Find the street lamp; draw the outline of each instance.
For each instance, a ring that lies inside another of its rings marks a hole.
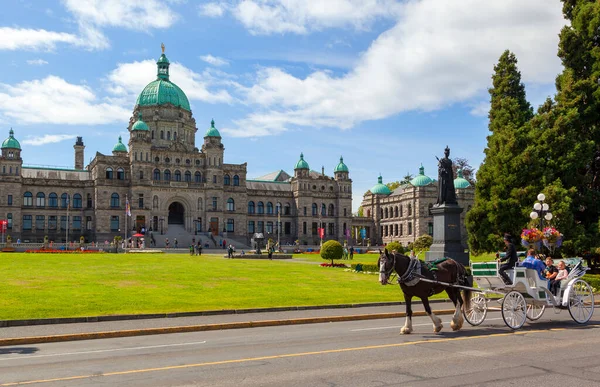
[[[164,217],[160,216],[162,217],[159,218],[160,230],[161,235],[163,235],[163,227]]]
[[[543,229],[544,225],[544,219],[550,221],[553,217],[552,213],[549,210],[549,205],[543,202],[546,198],[544,194],[540,193],[537,197],[539,202],[536,202],[533,207],[533,211],[530,214],[530,218],[533,220],[540,219],[540,229]]]

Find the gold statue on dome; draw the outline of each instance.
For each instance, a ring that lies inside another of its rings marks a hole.
[[[164,54],[165,50],[165,46],[164,43],[161,43],[162,54]]]

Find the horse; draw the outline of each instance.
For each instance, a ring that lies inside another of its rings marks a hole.
[[[451,327],[453,331],[461,330],[464,322],[462,311],[470,310],[471,290],[463,289],[462,299],[460,289],[442,284],[440,282],[464,286],[470,286],[467,273],[463,265],[449,258],[437,264],[435,272],[428,269],[423,262],[395,252],[390,253],[386,250],[380,251],[380,256],[378,260],[379,272],[379,280],[382,285],[387,285],[393,270],[398,274],[398,282],[404,294],[406,305],[406,321],[400,332],[402,334],[409,334],[413,331],[412,324],[412,311],[411,304],[413,296],[420,298],[427,314],[433,322],[434,333],[438,333],[443,327],[442,320],[431,311],[428,298],[445,290],[455,307],[455,312],[452,318]],[[419,277],[439,281],[435,283],[421,281]],[[417,273],[419,266],[421,270]]]

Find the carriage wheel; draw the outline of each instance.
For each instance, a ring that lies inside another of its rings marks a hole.
[[[568,303],[568,309],[570,314],[574,321],[580,324],[587,323],[593,314],[594,306],[594,297],[592,289],[588,283],[578,278],[572,285],[569,292]]]
[[[470,325],[475,326],[480,325],[484,321],[487,314],[487,300],[484,296],[480,295],[474,295],[470,301],[470,308],[467,310],[463,310],[463,315],[465,319]]]
[[[531,321],[534,321],[540,319],[543,314],[545,310],[546,306],[545,304],[539,305],[540,304],[537,305],[532,303],[527,305],[526,317]]]
[[[527,304],[522,294],[516,291],[511,291],[504,297],[501,310],[503,319],[506,325],[512,329],[516,330],[522,327],[526,320]]]

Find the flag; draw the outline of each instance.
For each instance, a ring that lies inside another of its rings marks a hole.
[[[131,216],[130,204],[129,203],[128,198],[126,198],[125,211],[127,216]]]
[[[318,233],[321,239],[323,239],[324,238],[325,230],[324,228],[318,228]]]

